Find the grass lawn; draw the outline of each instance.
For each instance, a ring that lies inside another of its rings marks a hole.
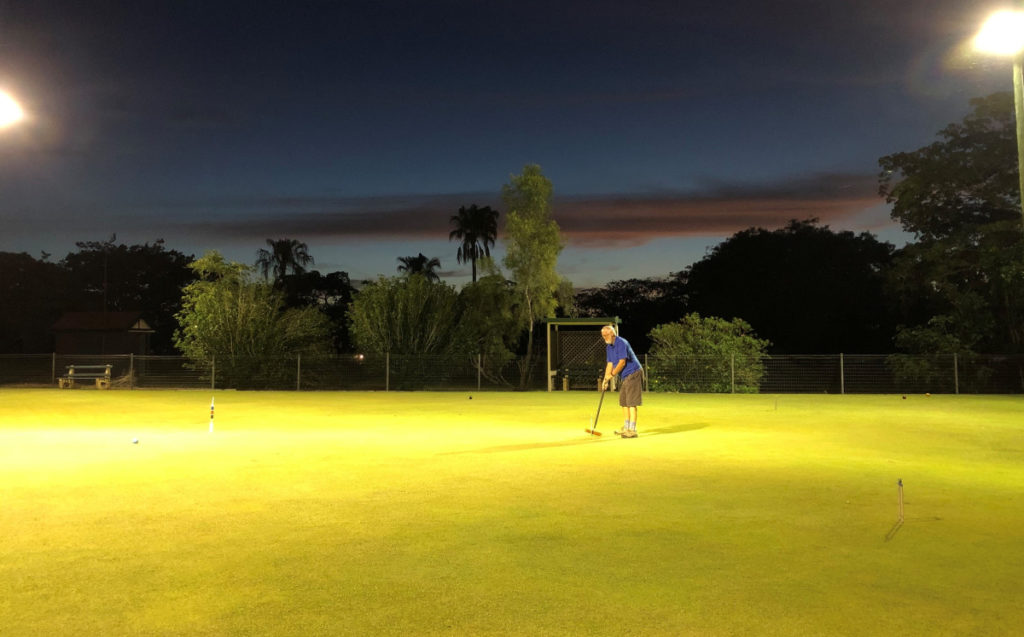
[[[1021,566],[1024,554],[1024,397],[954,396],[645,395],[637,440],[620,440],[611,433],[622,422],[614,396],[606,396],[598,439],[586,436],[598,393],[374,393],[216,392],[216,432],[208,433],[210,391],[14,390],[0,390],[0,635],[924,635],[1012,635],[1024,624]],[[898,526],[898,478],[905,482],[905,521]]]

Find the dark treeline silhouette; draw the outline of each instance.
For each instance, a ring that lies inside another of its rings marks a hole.
[[[736,233],[688,268],[665,276],[611,282],[602,287],[577,291],[575,300],[579,316],[619,316],[637,351],[646,352],[650,345],[648,335],[655,326],[677,321],[689,313],[748,321],[758,336],[771,342],[771,354],[892,353],[899,324],[921,324],[929,319],[928,304],[935,291],[923,284],[913,298],[913,287],[886,283],[893,275],[892,263],[902,252],[866,233],[835,232],[815,220],[793,221],[779,230],[752,228]],[[50,327],[64,311],[140,311],[156,332],[151,341],[153,353],[174,354],[172,338],[181,301],[181,289],[193,276],[187,265],[194,257],[165,248],[162,241],[133,247],[111,241],[77,243],[80,250],[55,263],[20,253],[0,253],[0,303],[11,310],[0,314],[0,353],[38,353],[52,351]],[[356,291],[346,272],[322,273],[301,268],[281,268],[269,257],[266,272],[274,274],[273,284],[283,292],[287,307],[316,306],[331,320],[335,350],[352,351],[346,313]],[[438,260],[421,256],[399,259],[406,274],[432,272]]]
[[[187,266],[195,257],[165,248],[163,241],[130,246],[117,243],[113,235],[108,241],[76,242],[78,249],[56,263],[48,261],[48,254],[36,259],[25,253],[0,252],[0,305],[4,310],[0,315],[0,353],[37,353],[53,351],[53,336],[49,329],[64,312],[139,311],[155,331],[150,340],[151,351],[160,354],[176,353],[172,344],[173,331],[177,326],[174,316],[181,308],[181,288],[194,278]]]
[[[176,315],[181,311],[182,289],[195,278],[188,266],[196,257],[165,247],[162,239],[141,245],[118,244],[115,236],[105,241],[77,242],[79,250],[54,263],[45,254],[37,259],[26,253],[0,252],[0,329],[0,353],[46,353],[54,350],[53,324],[66,312],[138,312],[154,331],[150,339],[150,349],[153,354],[179,354],[173,344],[173,335],[178,326]],[[273,285],[283,293],[287,307],[317,307],[331,320],[333,345],[338,352],[351,349],[345,314],[355,291],[347,273],[335,272],[325,275],[301,267],[311,262],[304,243],[283,239],[275,242],[268,241],[272,251],[261,250],[256,265],[259,270],[266,263],[265,275],[273,275]]]
[[[49,329],[69,305],[69,292],[71,287],[67,271],[58,264],[42,259],[36,259],[26,253],[0,252],[0,353],[37,353],[53,351],[53,337]]]
[[[780,354],[885,353],[891,351],[896,324],[891,301],[885,294],[884,278],[895,248],[867,233],[835,232],[813,220],[799,222],[794,220],[784,228],[772,231],[759,228],[743,230],[717,246],[703,259],[684,272],[688,309],[701,315],[725,318],[741,318],[753,326],[758,336],[772,342],[769,352]]]
[[[754,227],[740,232],[715,247],[706,257],[680,272],[664,277],[613,282],[602,288],[582,291],[576,298],[580,313],[587,316],[618,316],[639,350],[646,351],[649,344],[648,333],[657,325],[677,321],[689,313],[726,319],[740,318],[751,324],[758,337],[771,341],[771,354],[888,353],[892,350],[895,327],[892,301],[885,296],[884,274],[895,249],[867,233],[835,232],[813,220],[792,221],[784,228],[772,231]]]

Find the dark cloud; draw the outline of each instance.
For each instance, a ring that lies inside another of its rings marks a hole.
[[[769,184],[708,183],[696,192],[627,193],[555,198],[552,213],[570,243],[638,245],[659,237],[724,236],[749,227],[778,227],[793,219],[819,218],[825,224],[850,217],[880,203],[874,175],[820,174]],[[442,195],[326,198],[285,197],[231,204],[260,212],[219,214],[213,209],[200,220],[188,220],[189,231],[209,237],[261,239],[270,236],[317,237],[320,241],[353,239],[444,238],[451,229],[449,219],[461,205],[492,205],[505,215],[497,196],[478,193],[455,193]]]
[[[276,197],[261,201],[249,199],[247,203],[237,202],[227,207],[241,206],[258,212],[237,212],[219,213],[214,206],[202,219],[186,221],[189,227],[206,236],[240,238],[259,238],[271,236],[316,236],[319,240],[370,238],[377,239],[392,239],[447,236],[450,230],[449,219],[461,206],[473,203],[493,206],[495,202],[483,203],[483,198],[470,194],[416,195],[373,197],[312,197]]]
[[[639,245],[657,237],[725,236],[750,227],[780,227],[792,219],[818,218],[826,224],[844,220],[880,203],[875,176],[838,174],[818,174],[767,184],[707,183],[697,192],[626,196],[582,197],[562,202],[556,215],[563,230],[573,242],[586,243]]]

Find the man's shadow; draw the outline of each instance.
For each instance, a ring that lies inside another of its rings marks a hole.
[[[456,455],[474,453],[494,453],[518,451],[537,449],[563,447],[602,442],[614,439],[609,430],[600,436],[595,436],[584,434],[579,439],[539,443],[527,443],[515,445],[506,445],[459,451],[446,452],[438,455]],[[654,436],[688,432],[706,428],[708,424],[698,423],[678,425],[648,429],[640,428],[640,438]]]

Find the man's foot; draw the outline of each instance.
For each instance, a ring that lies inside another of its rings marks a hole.
[[[627,430],[625,431],[624,431],[620,434],[622,438],[634,438],[638,437],[637,431],[633,430]]]

